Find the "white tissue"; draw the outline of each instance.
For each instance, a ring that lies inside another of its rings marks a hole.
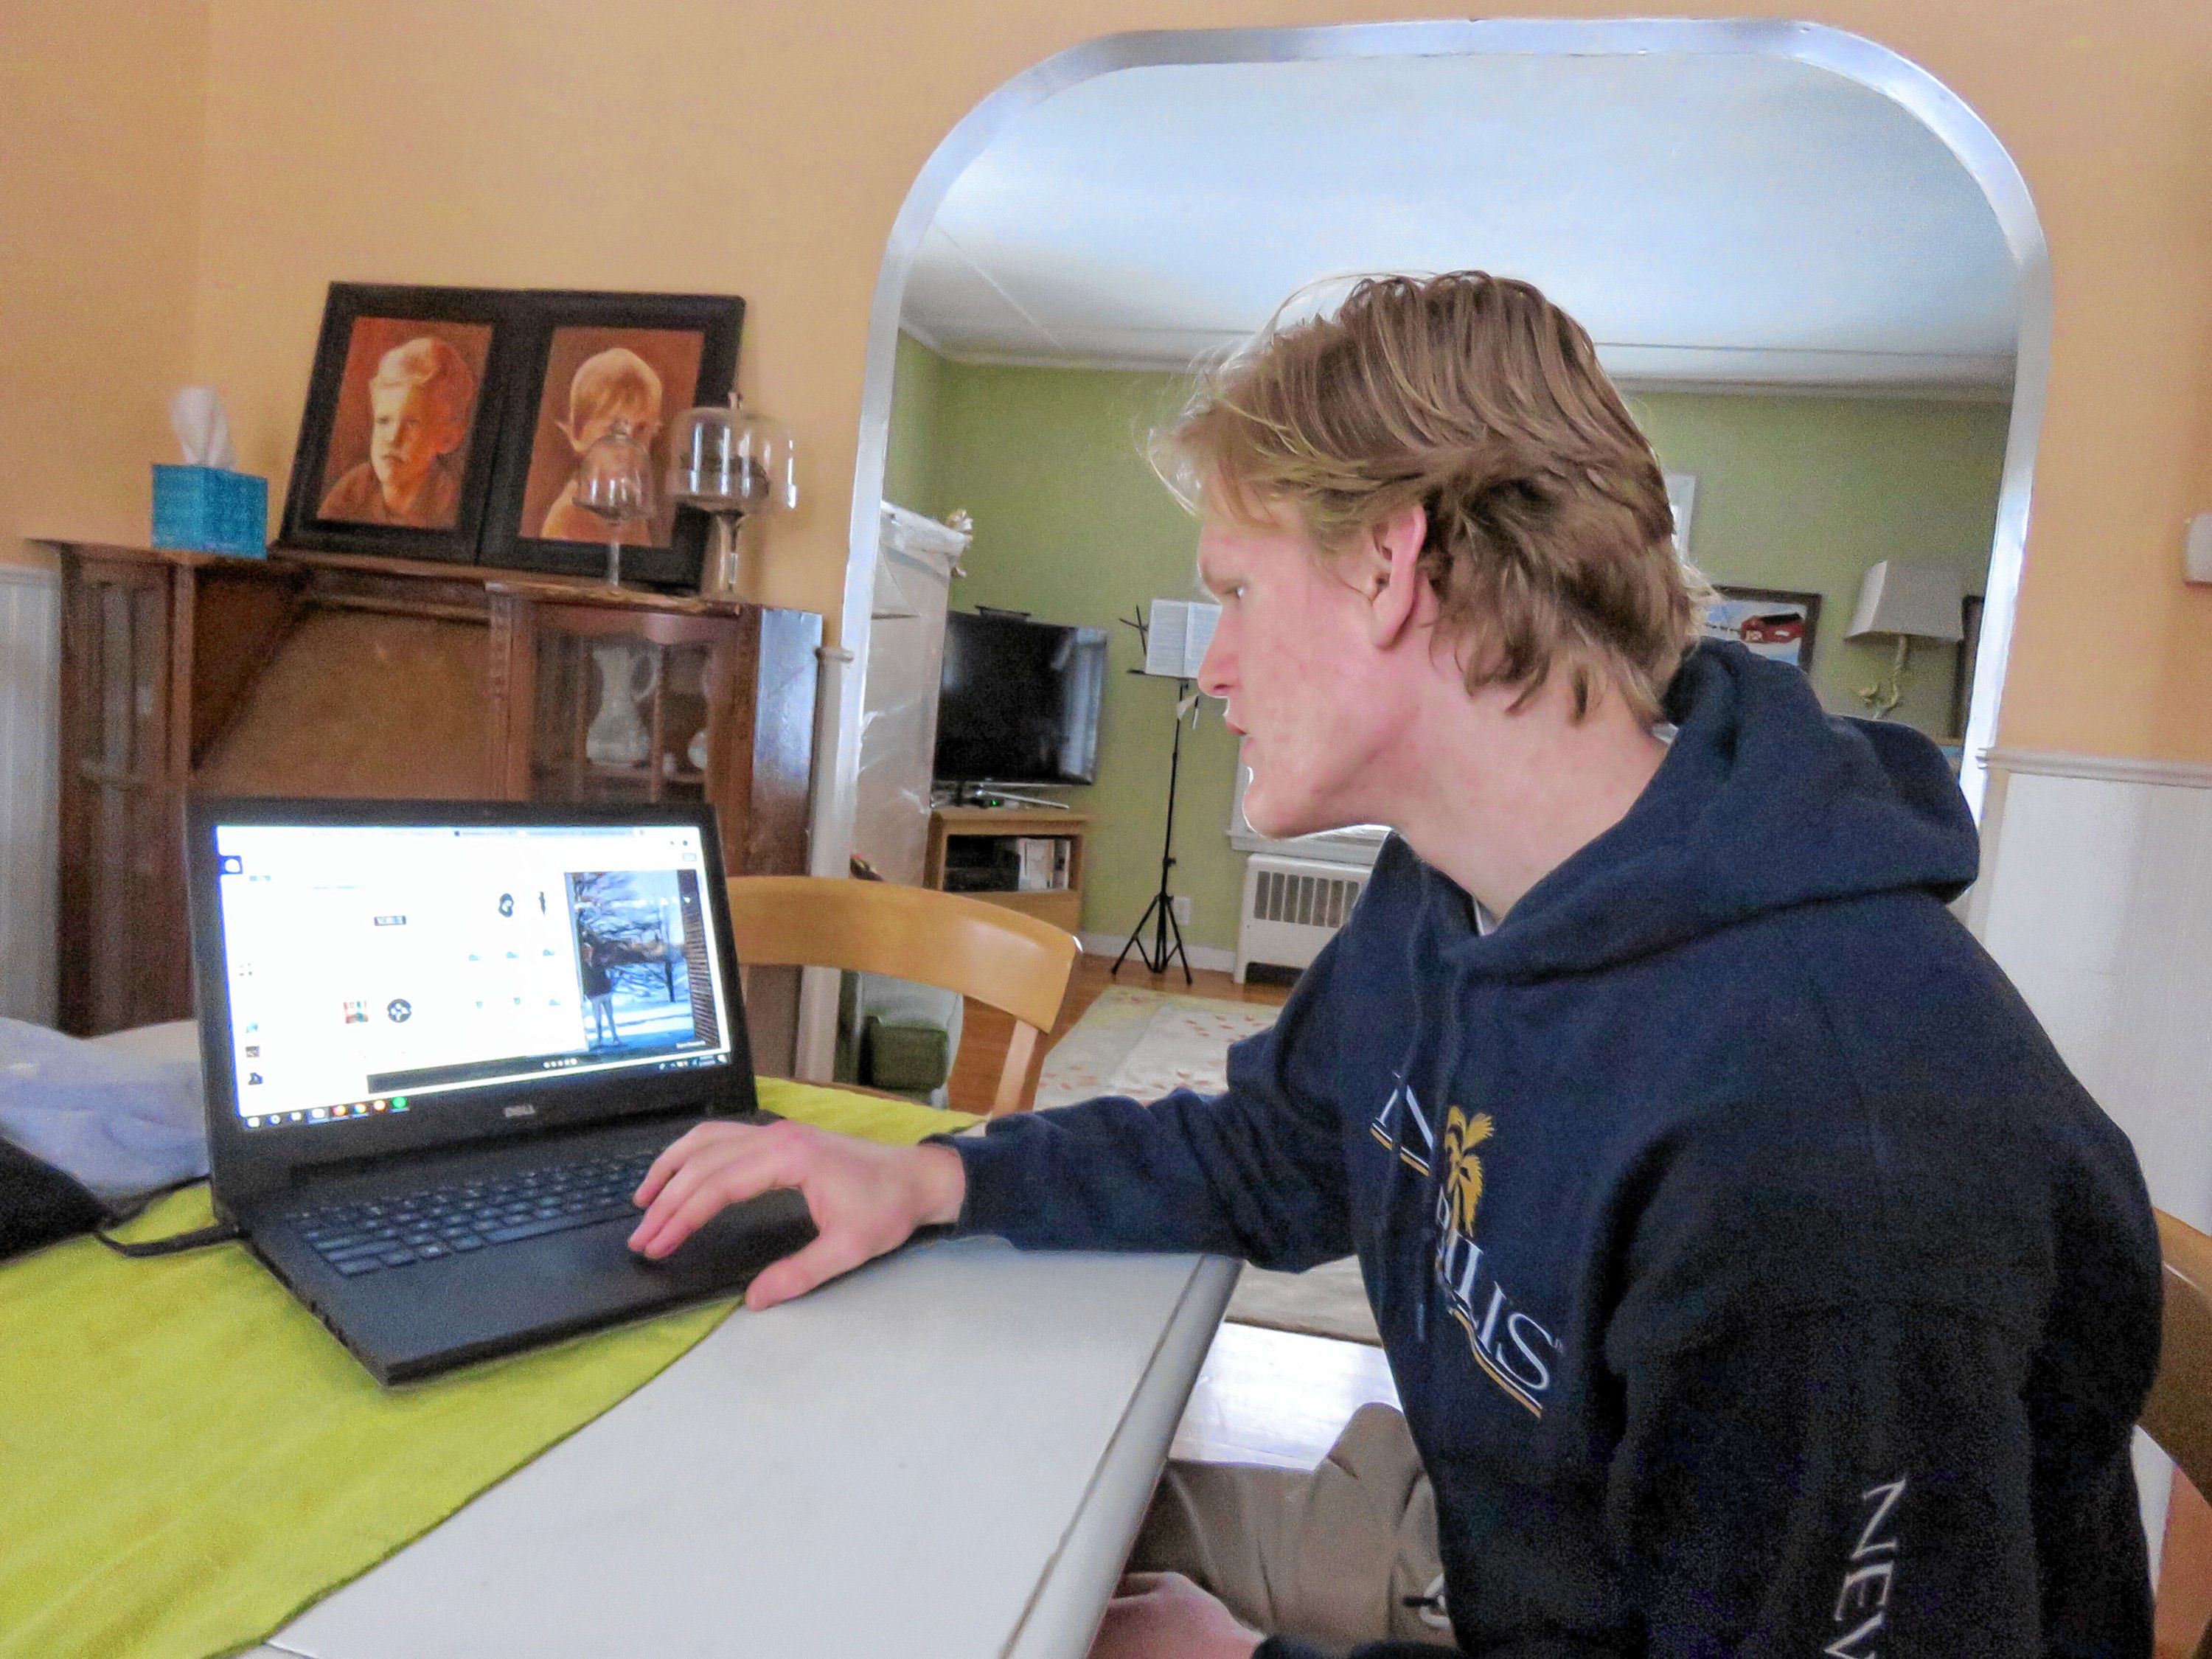
[[[208,386],[189,386],[179,389],[172,398],[169,408],[172,425],[181,447],[185,465],[229,470],[235,468],[237,457],[231,438],[227,414],[216,389]]]

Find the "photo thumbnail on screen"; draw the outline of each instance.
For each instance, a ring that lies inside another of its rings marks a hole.
[[[585,1044],[594,1057],[700,1044],[718,1047],[721,1040],[708,952],[706,916],[697,872],[690,869],[568,872],[565,879],[576,942]]]

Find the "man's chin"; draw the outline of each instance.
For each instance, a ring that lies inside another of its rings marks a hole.
[[[1314,815],[1291,805],[1279,805],[1263,794],[1249,787],[1243,806],[1246,821],[1256,834],[1267,840],[1289,840],[1314,832],[1323,826],[1313,821]]]

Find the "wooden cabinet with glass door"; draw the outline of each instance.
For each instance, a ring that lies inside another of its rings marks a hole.
[[[803,872],[822,618],[810,614],[512,572],[277,549],[264,560],[94,544],[55,543],[62,572],[58,953],[62,1028],[84,1036],[191,1013],[181,811],[188,794],[710,802],[716,810],[729,874]]]
[[[493,584],[493,677],[505,684],[503,723],[493,732],[493,771],[509,797],[550,801],[618,803],[707,800],[717,808],[728,873],[796,873],[805,868],[807,795],[819,617],[700,601],[683,609],[637,605],[618,592],[599,598],[572,592],[555,596]]]

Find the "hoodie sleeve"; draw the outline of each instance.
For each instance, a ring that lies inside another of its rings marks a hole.
[[[1646,1623],[1651,1656],[1782,1651],[1902,1659],[1966,1654],[2023,1659],[2047,1651],[2040,1611],[2027,1419],[2019,1341],[1973,1312],[1937,1304],[1867,1303],[1748,1321],[1698,1346],[1632,1358],[1626,1370],[1626,1429],[1609,1474],[1606,1526]],[[2111,1449],[2097,1501],[2115,1528],[2133,1522],[2132,1485],[2124,1443]]]
[[[2111,1608],[2113,1627],[2098,1632],[2044,1629],[2031,1503],[2030,1431],[2020,1388],[2018,1344],[1972,1314],[1910,1304],[1784,1315],[1691,1348],[1632,1359],[1625,1374],[1626,1421],[1605,1492],[1606,1528],[1644,1626],[1641,1638],[1618,1650],[1533,1630],[1465,1651],[1474,1659],[1591,1659],[1616,1653],[1680,1659],[1756,1653],[1830,1655],[1838,1659],[2039,1659],[2047,1652],[2148,1652],[2148,1585],[2140,1608]],[[2136,1522],[2125,1443],[2101,1450],[2102,1478],[2087,1483],[2109,1537]],[[1255,1659],[1331,1659],[1334,1650],[1279,1637],[1261,1646]],[[1417,1659],[1437,1649],[1386,1641],[1354,1647],[1346,1659]]]
[[[1230,1048],[1226,1091],[1210,1097],[1181,1090],[1148,1106],[1119,1097],[998,1119],[981,1135],[945,1139],[963,1160],[968,1191],[957,1231],[999,1235],[1022,1247],[1145,1251],[1194,1251],[1235,1255],[1267,1267],[1296,1271],[1352,1253],[1343,1146],[1328,1085],[1332,1022],[1326,1017],[1330,970],[1340,934],[1305,973],[1273,1029]]]

